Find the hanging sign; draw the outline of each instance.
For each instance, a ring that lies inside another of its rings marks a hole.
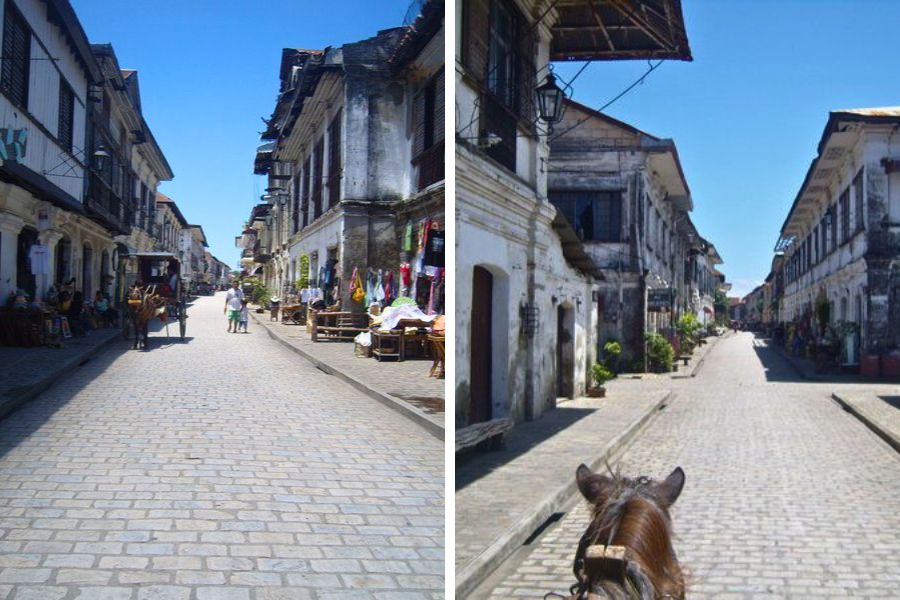
[[[27,129],[0,128],[0,159],[17,162],[26,156]]]
[[[674,299],[674,288],[657,288],[655,289],[648,289],[647,294],[647,310],[653,312],[662,312],[670,310]]]

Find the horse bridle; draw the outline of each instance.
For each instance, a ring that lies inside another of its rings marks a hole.
[[[610,581],[623,586],[626,579],[636,586],[642,598],[651,591],[639,563],[627,559],[627,548],[613,546],[612,542],[618,530],[620,520],[614,520],[605,544],[603,545],[604,551],[614,548],[621,548],[624,565],[620,567],[620,574],[614,577],[604,576],[597,578],[589,577],[585,565],[587,551],[591,543],[593,523],[589,526],[581,537],[573,564],[573,571],[578,581],[569,588],[569,600],[590,600],[591,595],[606,594],[595,584],[600,581]],[[634,480],[630,485],[624,486],[614,498],[607,501],[605,505],[619,511],[628,499],[637,494],[643,495],[649,499],[656,500],[656,498],[645,490],[652,480],[644,475]],[[671,594],[666,594],[661,596],[656,596],[653,600],[680,600]],[[545,600],[564,597],[554,592],[544,595]],[[590,585],[593,579],[595,585]]]

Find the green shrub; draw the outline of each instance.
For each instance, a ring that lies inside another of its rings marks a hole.
[[[591,371],[592,377],[595,383],[598,387],[602,386],[607,381],[615,377],[615,373],[610,370],[604,365],[600,363],[593,364]]]
[[[647,349],[647,353],[651,368],[655,371],[660,372],[667,372],[671,371],[675,356],[674,349],[667,339],[658,333],[646,333]]]
[[[299,259],[299,276],[296,285],[297,289],[299,290],[307,288],[309,283],[309,269],[310,263],[308,254],[302,254]]]
[[[254,284],[251,294],[251,302],[263,307],[267,307],[271,298],[271,293],[265,285],[261,283]]]
[[[615,374],[615,373],[619,371],[619,363],[622,350],[620,343],[614,340],[612,340],[604,344],[602,362],[604,366]]]

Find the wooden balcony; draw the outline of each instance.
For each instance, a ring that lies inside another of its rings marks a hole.
[[[115,234],[129,234],[131,228],[129,207],[115,194],[108,184],[95,173],[90,173],[88,192],[85,198],[85,207],[90,217],[109,229]]]
[[[418,179],[417,186],[420,191],[437,182],[444,180],[444,142],[440,141],[424,151],[412,160],[412,164],[418,168]]]

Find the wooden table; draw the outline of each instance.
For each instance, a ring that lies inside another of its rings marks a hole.
[[[367,322],[369,316],[365,313],[356,313],[344,311],[329,312],[325,311],[310,311],[311,327],[310,333],[313,342],[318,342],[320,336],[324,339],[343,341],[351,341],[360,333],[368,331]]]

